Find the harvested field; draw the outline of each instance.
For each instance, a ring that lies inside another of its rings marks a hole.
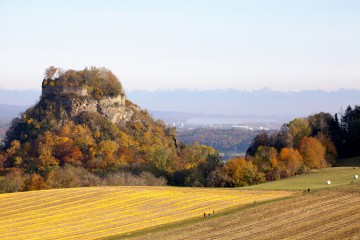
[[[127,239],[334,239],[338,240],[349,239],[360,239],[360,192],[347,189],[343,191],[339,190],[325,190],[310,194],[305,194],[301,196],[272,203],[252,207],[241,211],[237,211],[231,214],[212,218],[194,224],[176,227],[166,230],[157,232],[145,233],[136,237]],[[359,185],[355,186],[360,189]]]
[[[0,194],[0,239],[94,239],[114,235],[127,233],[146,228],[193,218],[202,219],[204,212],[210,213],[214,210],[218,212],[224,209],[236,206],[250,204],[255,200],[259,202],[290,196],[295,193],[282,191],[250,191],[235,189],[177,188],[173,187],[94,187],[86,188],[59,189],[7,194]]]

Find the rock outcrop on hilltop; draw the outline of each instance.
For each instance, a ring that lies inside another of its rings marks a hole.
[[[91,84],[97,80],[90,81],[88,75],[95,75],[91,71],[97,72],[97,79],[105,82],[116,78],[108,69],[97,69],[95,68],[91,70],[84,70],[82,75],[84,75],[86,80],[73,80],[70,76],[70,81],[68,77],[60,75],[57,79],[44,79],[42,85],[42,92],[41,99],[50,99],[57,103],[57,107],[61,109],[61,122],[65,122],[78,116],[83,112],[94,113],[98,114],[113,123],[123,123],[129,122],[134,113],[142,111],[139,107],[127,100],[125,93],[120,83],[116,84],[112,83],[114,88],[120,89],[114,94],[104,94],[104,89],[101,89],[101,85],[95,88]],[[102,84],[104,88],[110,83]],[[96,94],[101,91],[103,94]],[[92,91],[87,90],[92,88]]]
[[[74,70],[63,71],[52,67],[46,70],[45,78],[42,82],[42,92],[39,102],[32,107],[26,110],[22,115],[21,119],[14,119],[11,127],[7,133],[5,141],[5,148],[10,146],[12,141],[16,140],[22,143],[26,142],[31,143],[41,135],[46,132],[57,133],[65,126],[72,124],[76,126],[80,125],[88,127],[91,134],[96,135],[100,135],[95,140],[103,140],[101,134],[106,135],[104,138],[114,140],[116,136],[112,136],[114,129],[124,132],[130,132],[133,124],[138,123],[149,125],[158,124],[148,115],[147,111],[143,110],[138,106],[127,99],[121,84],[115,75],[108,69],[93,67],[78,71]],[[48,74],[49,69],[53,70],[52,74]],[[111,130],[106,128],[115,128]]]
[[[85,87],[70,88],[72,87],[63,88],[46,86],[43,89],[41,98],[51,98],[62,110],[61,115],[62,123],[75,118],[84,112],[94,113],[98,114],[113,123],[120,123],[124,124],[129,121],[134,114],[140,112],[142,108],[140,108],[126,99],[124,92],[115,97],[104,96],[98,100],[88,94]]]
[[[139,174],[144,171],[168,178],[172,183],[185,185],[185,174],[190,175],[198,171],[196,166],[208,166],[204,163],[209,154],[214,154],[215,150],[210,147],[202,146],[197,143],[191,146],[177,142],[175,129],[167,127],[165,123],[159,120],[155,121],[146,110],[142,109],[127,99],[121,84],[115,75],[109,70],[102,68],[86,68],[80,71],[72,70],[62,71],[52,67],[46,70],[45,78],[42,83],[42,93],[38,103],[24,112],[21,117],[13,120],[0,151],[0,183],[3,174],[12,179],[16,176],[27,176],[28,182],[18,188],[30,190],[65,186],[87,186],[99,184],[91,182],[97,177],[104,178],[113,184],[119,180],[108,174],[124,170]],[[199,171],[198,177],[187,180],[186,184],[191,185],[195,183],[206,185],[208,171]],[[78,170],[69,168],[69,166],[82,169]],[[126,176],[121,182],[128,181]],[[76,175],[81,175],[83,179],[79,179]]]

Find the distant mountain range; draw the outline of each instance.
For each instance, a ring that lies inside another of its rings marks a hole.
[[[34,105],[40,97],[41,93],[40,91],[32,90],[13,90],[1,89],[0,87],[0,104],[12,105],[29,106]]]
[[[39,98],[41,93],[39,91],[31,90],[8,90],[0,88],[0,123],[6,123],[11,121],[15,117],[19,116],[20,112],[24,112],[28,107],[35,104]]]
[[[7,123],[11,121],[14,118],[21,115],[20,114],[20,113],[25,111],[28,107],[26,106],[12,105],[0,104],[0,123]]]
[[[131,91],[127,91],[127,97],[141,107],[150,110],[157,118],[171,118],[205,116],[240,116],[250,119],[272,118],[283,119],[291,119],[295,117],[305,116],[322,111],[334,114],[343,110],[349,105],[360,105],[360,90],[347,90],[343,89],[335,91],[329,92],[318,90],[291,92],[282,92],[265,89],[253,91],[243,91],[231,89],[223,90],[193,90],[182,89],[178,90],[168,90],[146,91],[141,90]],[[30,106],[36,103],[40,96],[41,92],[33,90],[25,91],[0,89],[0,119],[11,119],[20,112],[27,108],[22,106]]]

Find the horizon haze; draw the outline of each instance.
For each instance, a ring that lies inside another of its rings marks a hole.
[[[222,90],[203,90],[199,91],[186,89],[181,89],[177,90],[168,90],[146,91],[141,90],[125,91],[127,98],[141,107],[150,111],[155,118],[164,120],[168,123],[175,123],[179,124],[184,123],[207,124],[231,124],[247,122],[276,122],[278,127],[283,123],[297,117],[305,117],[312,114],[320,112],[327,112],[333,115],[336,113],[341,114],[349,105],[353,107],[359,104],[360,94],[360,90],[348,89],[328,92],[319,90],[292,92],[282,92],[265,89],[249,92],[232,89]],[[0,119],[8,119],[16,116],[17,112],[23,111],[28,107],[34,105],[40,97],[41,91],[32,91],[8,90],[0,89],[0,107],[2,111],[0,115]],[[21,107],[13,106],[11,107],[7,105],[17,105]]]

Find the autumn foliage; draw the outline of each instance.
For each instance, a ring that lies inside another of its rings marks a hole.
[[[267,132],[263,132],[256,136],[253,141],[247,152],[246,163],[252,162],[259,172],[263,174],[266,181],[276,180],[290,176],[300,174],[312,169],[327,167],[335,164],[338,153],[334,144],[333,129],[332,125],[334,120],[330,114],[320,113],[304,118],[297,118],[282,126],[281,129],[270,134]],[[228,165],[233,168],[232,164]],[[241,166],[244,164],[237,164]]]
[[[251,185],[275,180],[302,173],[314,168],[321,168],[336,164],[338,152],[343,156],[352,156],[360,150],[360,111],[358,105],[353,109],[349,107],[338,123],[337,114],[333,117],[326,113],[320,113],[304,118],[297,118],[282,126],[280,130],[275,132],[262,132],[254,138],[244,158],[235,158],[224,163],[215,149],[195,142],[187,145],[177,140],[176,129],[168,126],[161,120],[154,120],[146,110],[142,110],[128,99],[122,108],[138,108],[127,122],[114,123],[104,116],[95,112],[84,111],[73,117],[63,118],[67,106],[58,104],[59,97],[66,102],[77,97],[80,102],[86,97],[73,95],[56,97],[47,95],[41,97],[38,103],[23,113],[20,118],[13,119],[0,152],[0,192],[9,192],[64,187],[110,185],[116,184],[123,185],[162,185],[166,183],[173,185],[190,186],[225,186],[230,187]],[[98,101],[103,98],[113,97],[124,93],[120,83],[110,70],[92,67],[80,71],[72,70],[64,71],[51,67],[45,71],[44,87],[82,87],[86,89],[92,101]],[[236,144],[231,141],[226,144]]]
[[[262,132],[255,137],[247,151],[246,157],[242,159],[235,158],[227,162],[225,166],[226,171],[232,180],[233,186],[242,186],[257,183],[264,181],[271,181],[303,173],[312,169],[316,169],[336,165],[336,160],[339,156],[344,157],[359,156],[360,152],[360,109],[358,105],[353,108],[349,106],[341,117],[340,122],[336,113],[333,117],[327,113],[321,112],[310,116],[306,118],[297,118],[283,125],[280,130],[271,133],[267,132]],[[253,166],[257,174],[250,180],[244,177],[249,172],[245,170],[249,164]]]
[[[315,138],[311,137],[304,137],[301,142],[299,150],[303,157],[304,163],[307,167],[312,168],[319,168],[326,167],[328,164],[325,159],[325,148],[321,143],[320,141]]]
[[[21,180],[16,187],[3,187],[4,191],[32,190],[58,187],[95,186],[115,182],[133,185],[142,184],[146,181],[150,185],[159,179],[158,182],[194,186],[216,186],[220,184],[222,163],[213,148],[198,144],[186,145],[177,140],[175,129],[168,126],[160,120],[155,121],[146,110],[136,110],[129,121],[118,123],[114,123],[102,115],[92,112],[83,111],[75,117],[65,119],[62,117],[66,106],[60,104],[56,101],[71,101],[72,97],[81,100],[88,98],[95,101],[104,97],[112,97],[122,93],[123,89],[115,76],[107,69],[92,68],[79,71],[72,70],[62,71],[52,68],[46,69],[43,87],[62,86],[85,86],[90,95],[85,98],[73,95],[59,96],[43,95],[35,106],[31,107],[18,118],[14,119],[7,133],[3,148],[0,152],[0,183],[7,186],[12,172],[17,171]],[[128,100],[123,108],[136,108],[134,104]],[[119,178],[120,175],[132,181],[123,180],[111,181],[108,178]]]

